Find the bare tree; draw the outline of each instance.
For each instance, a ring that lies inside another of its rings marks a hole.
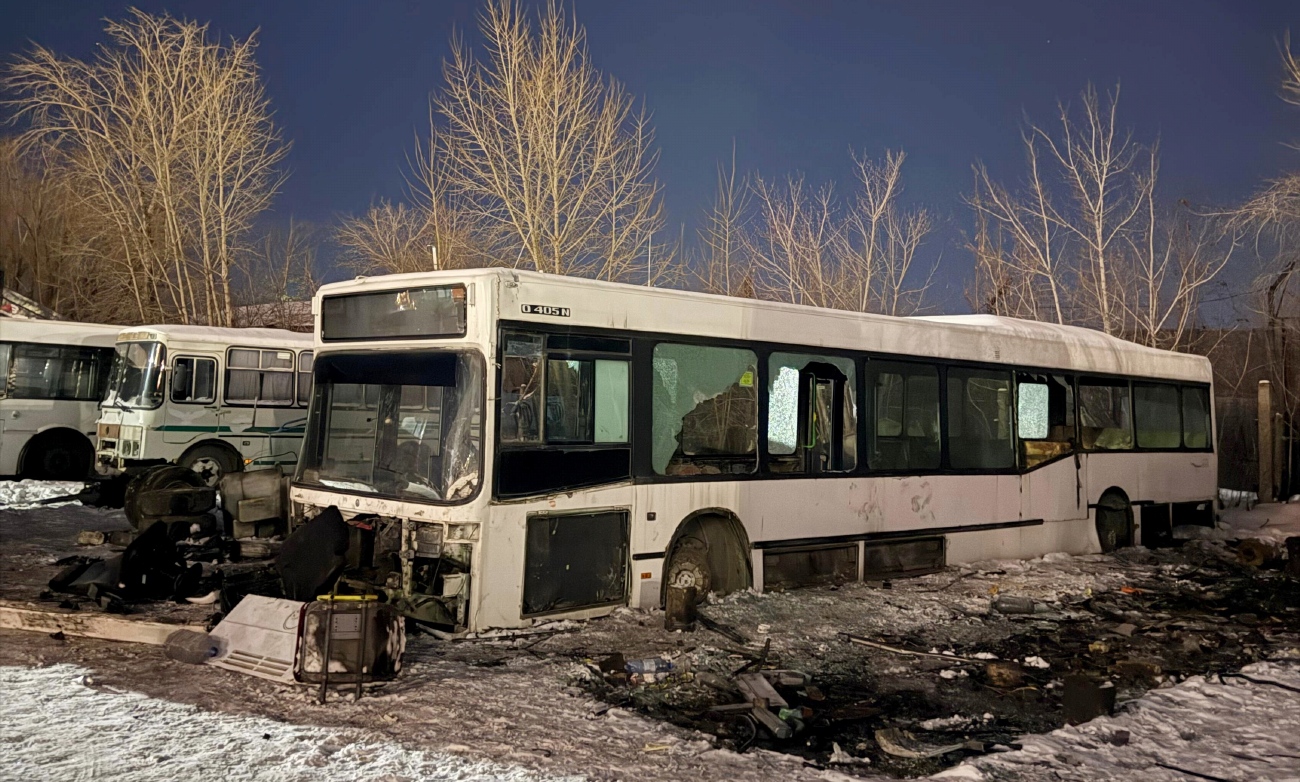
[[[252,251],[242,254],[235,272],[233,289],[234,315],[232,325],[238,327],[271,327],[310,332],[313,326],[310,302],[319,284],[316,273],[318,232],[313,226],[291,220],[287,226],[268,229]]]
[[[206,25],[133,11],[125,22],[109,21],[106,30],[111,41],[92,62],[62,58],[39,45],[9,69],[4,83],[17,97],[12,103],[27,127],[21,138],[27,149],[41,148],[89,229],[82,242],[83,258],[127,293],[125,317],[141,321],[160,319],[228,324],[234,319],[231,281],[254,218],[267,208],[283,180],[277,169],[288,149],[274,124],[255,61],[255,35],[223,45],[209,39]]]
[[[976,280],[972,295],[975,305],[997,314],[1092,326],[1109,333],[1168,348],[1182,347],[1198,311],[1200,293],[1215,279],[1230,260],[1235,243],[1213,224],[1188,211],[1166,215],[1155,205],[1159,148],[1140,144],[1118,126],[1118,87],[1103,100],[1090,85],[1082,94],[1080,115],[1060,103],[1056,132],[1032,124],[1022,134],[1029,174],[1016,192],[993,182],[985,166],[975,165],[975,193],[966,200],[976,214],[976,233],[969,246],[976,258]]]
[[[701,250],[696,266],[696,275],[700,286],[705,292],[731,296],[751,297],[755,295],[752,265],[746,249],[746,244],[751,196],[748,182],[737,177],[734,146],[729,169],[718,166],[716,198],[704,217],[704,222],[698,233]]]
[[[906,155],[889,151],[880,161],[854,155],[857,190],[846,205],[839,200],[831,183],[815,189],[799,175],[775,183],[755,175],[750,186],[756,213],[749,228],[742,232],[746,261],[751,264],[759,297],[821,307],[899,315],[915,314],[920,308],[933,276],[920,277],[914,268],[918,250],[931,228],[931,218],[924,209],[905,210],[898,204],[902,190],[901,169]]]
[[[604,80],[589,58],[584,29],[568,18],[558,2],[549,2],[532,22],[513,0],[492,0],[481,16],[480,27],[485,43],[481,60],[463,40],[457,40],[444,70],[445,84],[435,103],[443,119],[449,190],[470,214],[479,236],[480,249],[499,263],[546,272],[638,281],[656,264],[650,244],[663,225],[658,185],[650,175],[657,157],[647,114],[634,110],[634,98],[616,80]]]
[[[838,260],[840,294],[844,299],[839,306],[845,309],[894,315],[910,315],[920,310],[924,294],[932,282],[933,268],[924,279],[918,281],[913,271],[917,250],[933,228],[930,214],[924,209],[902,210],[898,202],[902,191],[901,172],[906,156],[902,151],[886,151],[885,157],[878,161],[853,154],[858,190],[845,218],[845,227],[840,233]]]

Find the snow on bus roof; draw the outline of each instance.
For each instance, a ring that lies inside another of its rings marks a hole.
[[[246,345],[258,347],[295,346],[309,346],[313,340],[313,335],[280,329],[260,328],[230,328],[195,325],[177,325],[155,324],[121,329],[120,340],[151,339],[143,334],[157,334],[168,340],[180,340],[196,342],[211,342],[235,345]]]
[[[1204,357],[1147,347],[1087,328],[977,314],[967,315],[895,317],[596,280],[501,268],[452,270],[363,277],[322,286],[316,296],[383,291],[420,284],[435,285],[492,278],[510,283],[501,288],[501,312],[511,311],[511,319],[556,323],[545,316],[519,315],[518,303],[571,307],[571,314],[562,325],[716,337],[942,359],[963,360],[1067,371],[1211,382],[1210,362]],[[524,300],[557,289],[572,291],[575,299]],[[642,303],[647,299],[672,300],[671,309]],[[584,291],[594,295],[577,299]]]
[[[6,316],[0,319],[0,340],[9,340],[45,344],[74,345],[87,345],[105,347],[112,347],[122,326],[27,318]]]

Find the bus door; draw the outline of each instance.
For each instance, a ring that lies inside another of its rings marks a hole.
[[[826,363],[814,362],[806,365],[799,373],[798,416],[798,451],[802,457],[804,474],[815,474],[843,471],[844,415],[847,377],[836,366]]]
[[[177,355],[172,360],[170,371],[170,390],[164,402],[163,429],[163,441],[168,444],[183,445],[214,436],[219,430],[219,421],[217,397],[217,361],[214,357],[197,355]]]

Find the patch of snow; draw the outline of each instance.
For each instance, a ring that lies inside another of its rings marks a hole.
[[[1020,737],[1021,750],[979,757],[935,775],[931,779],[1052,779],[1076,782],[1138,778],[1180,780],[1195,777],[1240,780],[1300,778],[1300,709],[1296,709],[1296,688],[1300,688],[1300,666],[1267,662],[1246,666],[1242,672],[1255,682],[1227,675],[1221,681],[1195,675],[1175,686],[1153,690],[1123,706],[1118,714],[1045,734]]]
[[[358,779],[425,779],[464,782],[527,782],[556,779],[514,766],[472,760],[448,753],[414,750],[352,730],[292,725],[264,718],[213,713],[135,693],[96,689],[84,668],[64,664],[44,668],[0,667],[0,687],[5,694],[4,776],[13,779],[81,779],[166,782],[177,779],[234,779],[261,782],[286,782],[309,779],[324,782],[351,782]]]
[[[972,656],[974,659],[983,660],[997,660],[998,656],[995,654],[987,652],[978,652],[970,656]]]
[[[1022,662],[1024,666],[1041,669],[1050,669],[1050,663],[1041,657],[1039,656],[1031,656],[1024,658]]]
[[[43,500],[78,494],[86,485],[82,482],[22,480],[20,481],[0,481],[0,509],[14,510],[35,507]],[[76,500],[62,503],[52,503],[46,507],[57,507],[70,504],[81,504]]]

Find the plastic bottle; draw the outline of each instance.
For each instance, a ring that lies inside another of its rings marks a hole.
[[[164,653],[171,659],[191,664],[201,664],[218,655],[219,651],[218,642],[207,633],[189,630],[177,630],[168,636],[164,645]]]
[[[626,664],[626,671],[630,674],[651,674],[671,672],[674,667],[672,663],[662,658],[648,658],[644,659],[628,661]]]

